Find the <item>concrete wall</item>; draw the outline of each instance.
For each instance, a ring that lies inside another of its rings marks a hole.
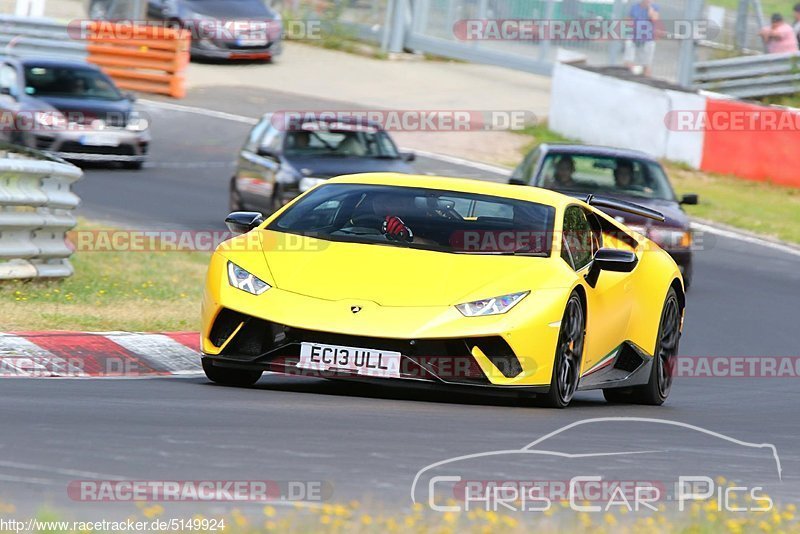
[[[666,125],[672,111],[679,110],[692,110],[702,112],[705,108],[705,98],[696,94],[662,89],[605,75],[564,64],[559,64],[554,68],[549,119],[550,128],[563,135],[588,143],[640,150],[656,157],[684,162],[696,168],[700,166],[703,147],[703,132],[672,131]]]

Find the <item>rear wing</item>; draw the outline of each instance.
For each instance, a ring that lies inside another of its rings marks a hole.
[[[591,194],[586,197],[585,202],[590,205],[601,208],[608,208],[645,217],[651,219],[661,222],[665,221],[664,215],[657,211],[651,209],[631,202],[603,197],[597,197]]]

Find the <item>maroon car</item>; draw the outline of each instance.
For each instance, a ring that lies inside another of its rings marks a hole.
[[[555,144],[541,144],[527,155],[514,171],[509,182],[518,185],[531,185],[554,190],[577,197],[584,198],[589,194],[631,202],[650,208],[664,215],[665,219],[662,223],[639,215],[603,207],[605,212],[646,236],[670,253],[683,273],[685,288],[690,287],[692,276],[692,238],[689,218],[682,209],[681,204],[698,204],[697,194],[687,194],[677,198],[660,163],[647,154],[637,151],[589,145]]]

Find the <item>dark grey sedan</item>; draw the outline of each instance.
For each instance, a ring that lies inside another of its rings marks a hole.
[[[299,194],[334,176],[371,172],[387,172],[414,173],[408,162],[414,159],[414,153],[401,153],[389,135],[377,123],[366,121],[334,119],[312,116],[297,120],[287,121],[276,115],[266,113],[251,131],[239,154],[237,167],[230,184],[230,211],[252,210],[272,213]]]

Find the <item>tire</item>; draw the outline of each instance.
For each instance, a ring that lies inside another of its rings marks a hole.
[[[246,211],[245,206],[242,201],[241,195],[235,185],[235,178],[232,178],[230,183],[229,194],[229,212],[242,211]]]
[[[128,162],[123,162],[122,164],[122,168],[129,170],[140,170],[144,167],[144,162],[142,161],[130,161]]]
[[[630,388],[612,389],[603,390],[604,396],[609,403],[627,403],[649,405],[662,405],[669,395],[672,383],[672,372],[679,347],[680,335],[680,323],[682,310],[675,291],[672,287],[668,291],[663,308],[659,327],[657,344],[649,379],[647,384]]]
[[[577,293],[573,292],[568,300],[561,323],[551,379],[550,387],[548,393],[542,397],[545,406],[553,408],[564,408],[570,403],[578,385],[585,338],[585,327],[586,323],[585,312],[580,298]]]
[[[215,383],[227,386],[246,387],[254,385],[261,377],[262,371],[245,370],[225,368],[214,366],[212,362],[205,357],[202,361],[202,367],[208,379]]]

